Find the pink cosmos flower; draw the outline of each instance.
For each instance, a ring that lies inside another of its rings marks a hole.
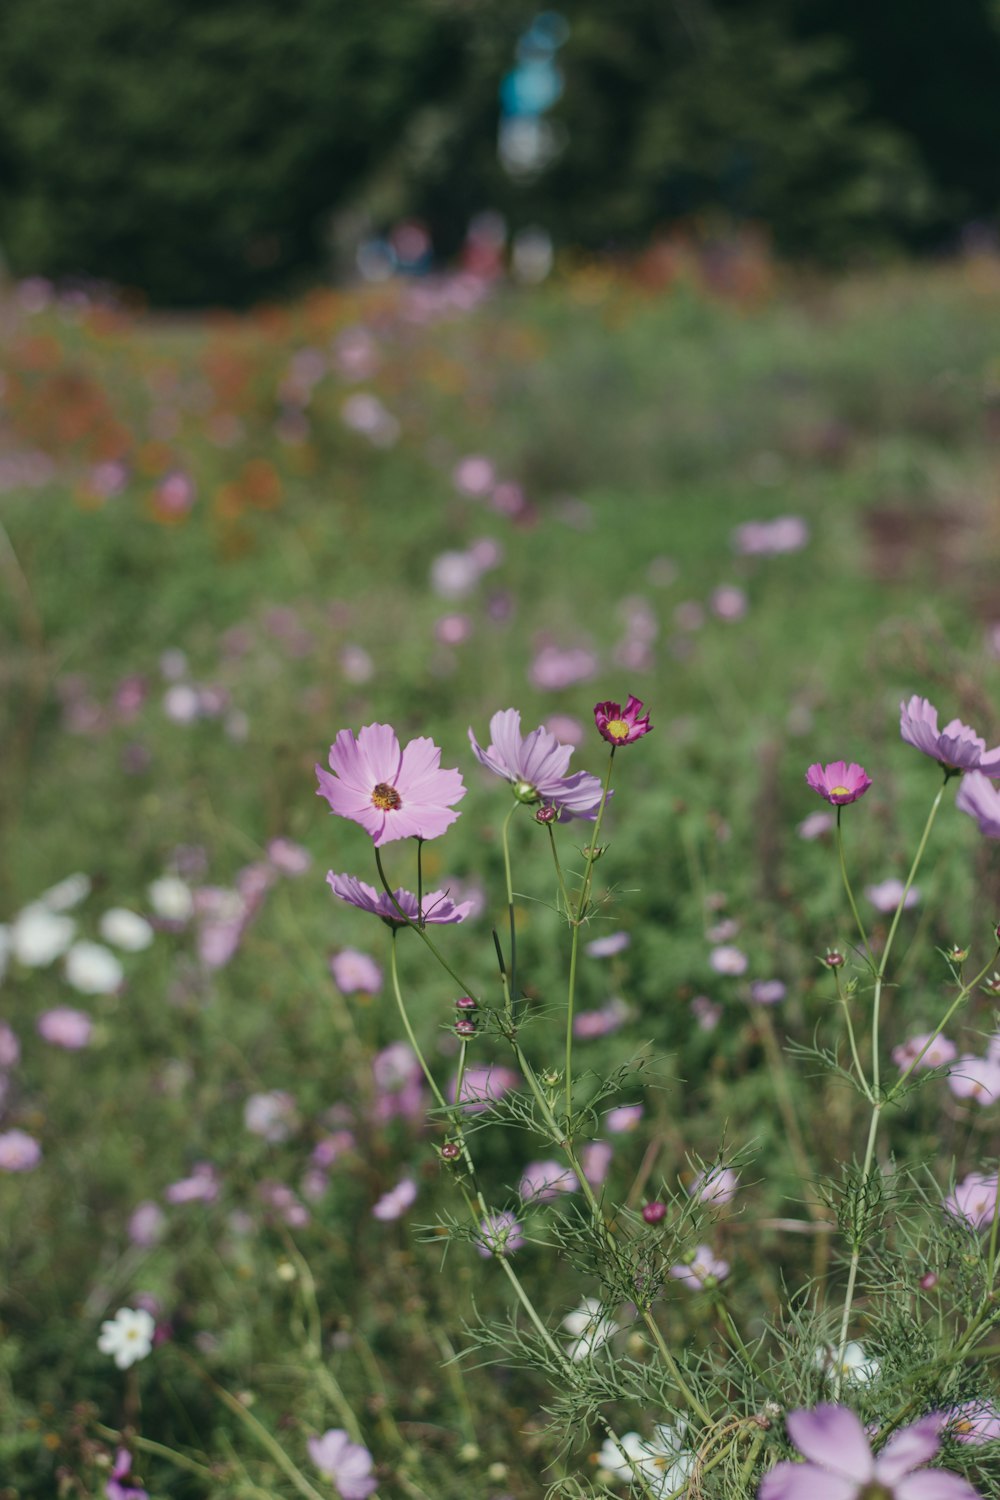
[[[982,1107],[987,1107],[1000,1097],[1000,1057],[988,1056],[984,1058],[973,1055],[964,1055],[957,1060],[948,1071],[948,1087],[955,1097],[972,1099]]]
[[[467,1113],[478,1113],[487,1109],[520,1083],[520,1076],[512,1070],[501,1065],[483,1064],[466,1068],[462,1080],[461,1094],[457,1102],[461,1103]],[[456,1102],[456,1080],[452,1079],[449,1094],[451,1102]]]
[[[644,1114],[644,1109],[641,1104],[620,1106],[610,1110],[605,1117],[605,1127],[609,1133],[615,1134],[631,1132],[636,1129]]]
[[[753,1003],[763,1005],[776,1005],[785,999],[787,992],[787,987],[779,978],[769,980],[753,980],[750,986],[750,998]]]
[[[562,649],[549,643],[542,647],[534,659],[529,671],[529,678],[533,685],[543,691],[557,691],[592,678],[597,674],[599,663],[593,652],[584,647]]]
[[[953,1042],[941,1034],[931,1042],[931,1033],[916,1035],[895,1047],[891,1055],[893,1061],[901,1071],[906,1071],[919,1056],[920,1060],[916,1065],[916,1070],[937,1068],[953,1061],[957,1055],[957,1048]]]
[[[768,521],[753,521],[745,523],[735,529],[730,537],[734,550],[741,555],[775,556],[800,550],[809,541],[809,530],[807,524],[801,517],[785,516]]]
[[[358,908],[379,916],[390,925],[400,926],[405,925],[396,906],[386,892],[378,892],[366,883],[346,874],[336,874],[330,871],[326,878],[334,893],[342,900]],[[461,922],[474,910],[476,903],[470,900],[456,904],[445,890],[434,890],[423,895],[422,919],[424,923],[452,924]],[[415,923],[421,917],[416,895],[399,887],[393,894],[396,902],[407,918]]]
[[[942,1414],[947,1420],[947,1431],[958,1441],[976,1446],[1000,1439],[1000,1412],[992,1402],[971,1400],[959,1404]]]
[[[312,856],[304,847],[285,837],[276,837],[267,844],[267,856],[274,868],[284,875],[292,877],[300,876],[308,871],[312,863]]]
[[[574,1172],[554,1159],[529,1163],[525,1168],[519,1184],[519,1195],[524,1203],[549,1201],[564,1193],[576,1192],[579,1188],[579,1180]]]
[[[210,1163],[202,1162],[195,1165],[190,1176],[169,1185],[163,1194],[167,1202],[176,1205],[192,1202],[214,1202],[219,1194],[221,1185],[215,1167]]]
[[[918,904],[921,898],[921,893],[918,887],[911,886],[904,896],[905,883],[896,878],[889,878],[884,881],[864,887],[864,895],[878,911],[886,914],[895,912],[902,900],[904,909],[909,909]]]
[[[477,1253],[485,1259],[495,1254],[505,1256],[515,1252],[522,1247],[525,1241],[521,1226],[512,1212],[505,1210],[488,1215],[481,1221],[479,1238],[476,1242]]]
[[[21,1172],[33,1170],[41,1160],[42,1152],[38,1142],[27,1133],[19,1129],[14,1129],[0,1133],[0,1171]]]
[[[590,957],[601,958],[614,956],[628,948],[632,942],[629,934],[623,931],[618,932],[604,935],[589,942],[585,946],[585,951]]]
[[[954,1191],[943,1200],[943,1208],[954,1217],[963,1219],[974,1229],[980,1229],[991,1225],[995,1216],[998,1185],[998,1175],[989,1176],[979,1173],[971,1173],[960,1183],[956,1184]]]
[[[739,1186],[739,1174],[731,1167],[717,1166],[699,1172],[693,1180],[688,1190],[690,1195],[709,1205],[719,1206],[729,1203],[735,1195]]]
[[[89,1044],[93,1028],[92,1018],[83,1012],[69,1006],[60,1006],[44,1012],[40,1015],[36,1024],[39,1035],[50,1044],[68,1050],[81,1050]]]
[[[709,964],[715,972],[722,975],[739,976],[746,972],[748,965],[748,960],[746,954],[736,946],[724,945],[713,949],[709,956]]]
[[[330,958],[330,969],[335,983],[344,995],[350,995],[360,991],[370,995],[376,995],[382,986],[382,972],[379,966],[369,955],[352,948],[345,948]]]
[[[963,776],[956,800],[956,807],[976,819],[981,833],[988,838],[1000,839],[1000,793],[987,776],[980,771],[970,771]]]
[[[995,779],[1000,777],[1000,746],[987,752],[985,742],[973,729],[957,719],[950,721],[942,731],[938,729],[938,710],[925,698],[915,695],[901,703],[900,733],[904,740],[952,772],[980,771]]]
[[[578,1012],[573,1019],[573,1035],[581,1039],[592,1039],[610,1035],[621,1027],[629,1018],[631,1013],[627,1004],[620,997],[609,1000],[602,1008]]]
[[[692,1260],[672,1266],[669,1272],[671,1277],[687,1284],[694,1290],[700,1290],[723,1281],[729,1274],[731,1265],[725,1260],[714,1256],[709,1246],[703,1244],[696,1247]]]
[[[356,740],[351,730],[340,730],[328,756],[334,775],[317,765],[318,794],[326,799],[334,812],[359,823],[371,835],[376,848],[396,839],[411,837],[430,839],[440,836],[459,816],[451,807],[466,794],[460,771],[440,769],[441,750],[428,738],[413,739],[401,750],[395,732],[389,726],[376,723],[362,727]]]
[[[609,700],[595,705],[594,714],[596,727],[604,739],[615,746],[629,744],[651,732],[648,713],[642,715],[643,701],[630,694],[624,710],[618,703]]]
[[[689,1008],[700,1029],[709,1032],[715,1029],[721,1019],[723,1012],[723,1006],[706,995],[698,995],[691,1000]]]
[[[373,1460],[369,1451],[361,1445],[352,1442],[344,1429],[329,1429],[319,1438],[311,1437],[306,1441],[309,1455],[316,1468],[335,1485],[342,1500],[366,1500],[376,1490],[378,1481],[372,1476]]]
[[[137,1205],[130,1216],[128,1223],[128,1236],[133,1245],[146,1249],[151,1248],[159,1242],[166,1230],[166,1216],[155,1202],[148,1200]]]
[[[940,1451],[940,1414],[929,1415],[895,1432],[876,1457],[872,1454],[869,1439],[858,1416],[847,1407],[824,1404],[812,1410],[800,1410],[789,1413],[785,1423],[791,1440],[808,1462],[781,1461],[760,1481],[757,1500],[857,1500],[878,1494],[881,1500],[981,1500],[977,1493],[965,1478],[953,1473],[924,1467]]]
[[[293,1096],[283,1089],[249,1095],[244,1106],[244,1125],[249,1132],[262,1138],[269,1143],[278,1144],[288,1139],[298,1127],[298,1114]]]
[[[825,765],[817,763],[810,766],[806,774],[807,785],[833,805],[840,806],[855,802],[868,791],[872,783],[865,770],[860,765],[839,760]]]
[[[798,826],[796,831],[799,837],[807,841],[813,841],[832,831],[835,827],[835,820],[832,814],[823,811],[817,810],[806,817]]]
[[[559,822],[575,818],[595,820],[602,796],[602,784],[598,778],[584,771],[566,775],[574,748],[559,743],[550,731],[541,726],[524,736],[520,732],[520,712],[514,708],[494,713],[490,721],[490,743],[485,751],[480,746],[471,727],[468,732],[473,751],[480,764],[513,784],[517,798],[527,803],[540,802],[558,808]]]
[[[383,1222],[393,1221],[403,1216],[413,1204],[417,1195],[417,1184],[412,1178],[404,1178],[396,1186],[380,1197],[371,1210],[372,1216]]]
[[[106,1482],[106,1500],[149,1500],[147,1490],[140,1485],[132,1482],[132,1457],[125,1448],[119,1448],[110,1474]]]
[[[602,1141],[593,1141],[585,1145],[581,1150],[580,1157],[584,1177],[593,1188],[603,1184],[609,1172],[614,1152],[610,1143]]]

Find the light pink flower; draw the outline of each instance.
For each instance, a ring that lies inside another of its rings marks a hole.
[[[481,1221],[479,1237],[475,1243],[478,1254],[484,1258],[488,1258],[495,1254],[504,1256],[514,1253],[524,1245],[525,1241],[521,1226],[512,1211],[506,1210],[490,1214]]]
[[[730,945],[723,945],[712,950],[709,956],[709,964],[715,972],[722,975],[737,976],[744,974],[748,966],[748,960],[746,955],[740,948]]]
[[[152,1201],[146,1201],[137,1205],[130,1216],[128,1223],[128,1234],[132,1243],[141,1248],[151,1248],[158,1243],[166,1229],[166,1217],[159,1205]]]
[[[404,1178],[396,1186],[380,1197],[371,1210],[372,1216],[381,1221],[387,1222],[398,1219],[406,1213],[413,1204],[417,1195],[417,1184],[412,1178]]]
[[[452,806],[466,794],[460,772],[440,769],[441,750],[427,737],[411,740],[401,751],[395,732],[389,726],[376,723],[362,727],[357,739],[349,729],[340,731],[330,751],[330,764],[335,776],[317,765],[318,793],[326,799],[334,812],[359,823],[371,836],[376,847],[405,836],[431,839],[440,836],[458,817]]]
[[[1000,747],[987,751],[985,741],[969,726],[957,719],[950,721],[942,731],[938,729],[938,710],[925,698],[915,695],[901,703],[900,733],[905,741],[953,772],[980,771],[993,778],[1000,778]]]
[[[20,1057],[20,1046],[17,1036],[7,1023],[0,1021],[0,1068],[11,1068],[16,1065]]]
[[[732,585],[721,585],[713,591],[709,602],[711,611],[721,620],[728,622],[738,621],[744,618],[749,606],[747,595],[743,589]]]
[[[541,726],[524,736],[520,729],[520,713],[516,708],[495,712],[490,721],[490,742],[485,751],[481,748],[471,728],[467,732],[476,759],[488,769],[511,783],[519,800],[529,803],[539,802],[558,809],[560,822],[575,818],[595,820],[602,796],[602,784],[598,778],[584,771],[567,774],[573,751],[571,746],[560,744],[548,730]]]
[[[987,837],[1000,840],[1000,793],[987,776],[980,771],[968,771],[963,777],[956,799],[956,807],[976,819],[980,832]]]
[[[802,518],[794,516],[784,516],[768,521],[750,521],[736,528],[731,537],[734,550],[741,555],[775,556],[801,550],[809,541],[809,528]]]
[[[593,652],[583,647],[577,647],[564,650],[553,645],[545,645],[538,651],[529,671],[529,678],[533,685],[543,691],[557,691],[590,679],[597,673],[599,662]]]
[[[957,1060],[948,1071],[948,1087],[956,1097],[972,1099],[982,1107],[986,1107],[1000,1097],[1000,1058],[965,1055]]]
[[[876,1456],[872,1454],[868,1437],[858,1416],[846,1406],[823,1405],[812,1410],[791,1411],[785,1422],[790,1439],[808,1462],[780,1461],[760,1482],[757,1500],[857,1500],[878,1494],[881,1500],[979,1500],[978,1494],[965,1478],[951,1472],[924,1468],[940,1451],[941,1414],[932,1414],[896,1431]]]
[[[32,1170],[38,1165],[42,1155],[41,1147],[33,1137],[19,1129],[14,1129],[0,1133],[0,1171],[15,1172],[23,1172]]]
[[[219,1194],[221,1185],[215,1167],[209,1163],[203,1162],[195,1165],[190,1176],[168,1186],[163,1195],[167,1202],[175,1205],[197,1202],[211,1203],[215,1201]]]
[[[600,1186],[606,1180],[614,1154],[611,1144],[604,1141],[593,1141],[582,1147],[580,1158],[584,1176],[592,1187]]]
[[[590,957],[601,958],[613,956],[627,949],[631,943],[631,937],[627,932],[619,931],[596,938],[585,945],[585,951]]]
[[[904,882],[896,878],[889,878],[881,882],[864,887],[864,895],[880,913],[894,913],[902,901],[904,909],[909,909],[918,904],[921,898],[921,893],[918,887],[912,885],[904,897]]]
[[[797,827],[798,836],[807,841],[813,841],[832,831],[837,826],[833,815],[821,810],[817,810],[806,817]]]
[[[472,899],[456,904],[446,890],[436,890],[424,893],[422,909],[418,908],[417,896],[401,887],[394,891],[395,904],[386,892],[377,892],[370,885],[349,875],[340,875],[330,871],[326,878],[333,891],[341,900],[380,917],[391,926],[407,925],[400,915],[400,908],[409,921],[437,924],[454,924],[463,921],[476,908],[476,902]]]
[[[573,1035],[581,1039],[592,1039],[606,1036],[616,1031],[628,1020],[631,1013],[626,1003],[621,998],[614,998],[598,1009],[577,1012],[573,1020]]]
[[[636,1129],[644,1114],[644,1110],[641,1104],[616,1107],[609,1111],[605,1117],[605,1127],[609,1133],[615,1134],[631,1132]]]
[[[273,867],[286,876],[299,876],[307,872],[312,864],[312,857],[307,849],[285,837],[276,837],[267,844],[267,856]]]
[[[649,721],[649,713],[642,714],[643,702],[630,693],[624,709],[619,703],[608,700],[597,704],[594,709],[595,724],[602,737],[614,746],[620,746],[632,743],[650,732],[652,728]]]
[[[351,1442],[346,1431],[341,1429],[329,1429],[320,1438],[310,1437],[306,1442],[311,1460],[318,1470],[334,1484],[342,1500],[366,1500],[377,1489],[377,1480],[372,1476],[373,1458],[365,1447]]]
[[[67,1050],[81,1050],[89,1044],[94,1024],[89,1015],[72,1007],[60,1006],[44,1012],[39,1017],[36,1025],[39,1035],[49,1043]]]
[[[994,1404],[988,1401],[969,1400],[956,1406],[941,1414],[946,1420],[947,1431],[958,1441],[976,1446],[1000,1439],[1000,1412]]]
[[[561,1194],[578,1191],[580,1186],[578,1178],[574,1172],[556,1160],[544,1160],[527,1164],[523,1172],[519,1186],[519,1195],[523,1202],[539,1202],[553,1200]]]
[[[750,998],[753,1003],[763,1005],[776,1005],[785,999],[787,992],[786,984],[778,978],[769,980],[753,980],[750,986]]]
[[[691,1260],[671,1266],[669,1273],[671,1277],[684,1283],[696,1290],[700,1290],[720,1282],[729,1275],[730,1265],[726,1260],[715,1257],[708,1245],[698,1245]]]
[[[891,1055],[893,1061],[901,1071],[905,1071],[920,1057],[916,1070],[937,1068],[953,1061],[957,1055],[957,1048],[954,1043],[941,1034],[931,1041],[931,1033],[916,1035],[895,1047]]]
[[[457,1102],[463,1105],[467,1113],[477,1113],[487,1109],[520,1083],[520,1076],[512,1070],[501,1065],[485,1064],[467,1067],[462,1078],[461,1096]],[[456,1079],[452,1079],[449,1092],[450,1101],[456,1102]]]
[[[723,1014],[723,1006],[706,995],[698,995],[691,1000],[689,1008],[699,1027],[704,1031],[713,1031],[717,1026]]]
[[[825,765],[815,763],[809,767],[805,778],[809,787],[833,805],[840,806],[854,803],[865,794],[872,784],[871,779],[860,765],[839,760]]]
[[[361,992],[371,995],[377,994],[382,985],[382,972],[378,964],[366,953],[347,947],[331,957],[330,962],[331,973],[339,990],[345,995]]]
[[[980,1229],[991,1225],[995,1216],[998,1184],[998,1175],[988,1176],[981,1173],[970,1173],[961,1183],[957,1183],[952,1193],[943,1200],[944,1209],[954,1217],[964,1219],[973,1229]]]
[[[735,1195],[739,1186],[739,1174],[733,1169],[722,1165],[700,1171],[693,1180],[688,1190],[690,1195],[709,1205],[719,1206],[729,1203]]]
[[[490,459],[481,454],[465,455],[455,466],[452,472],[452,482],[457,490],[470,498],[482,498],[491,492],[496,482],[496,471]]]
[[[298,1127],[298,1114],[293,1097],[287,1091],[276,1090],[249,1095],[244,1106],[244,1125],[249,1132],[262,1138],[269,1143],[276,1144],[287,1140]]]

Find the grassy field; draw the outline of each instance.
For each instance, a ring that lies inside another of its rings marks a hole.
[[[103,1496],[122,1431],[151,1496],[192,1500],[332,1493],[307,1456],[306,1438],[342,1426],[371,1448],[386,1499],[609,1494],[592,1459],[604,1436],[582,1413],[569,1448],[548,1433],[546,1382],[508,1355],[484,1363],[476,1329],[511,1305],[503,1276],[448,1224],[462,1206],[435,1150],[442,1126],[386,1090],[372,1059],[403,1035],[388,979],[386,929],[331,896],[327,869],[378,884],[368,836],[315,797],[315,771],[338,731],[378,721],[436,741],[469,788],[454,828],[423,850],[424,885],[482,896],[482,910],[440,938],[458,972],[498,1002],[493,926],[507,932],[500,828],[509,793],[475,763],[466,736],[508,706],[578,743],[573,766],[604,773],[593,703],[641,695],[655,732],[620,753],[585,941],[626,934],[618,953],[581,957],[577,1009],[615,1014],[604,1035],[576,1043],[592,1138],[614,1147],[606,1193],[634,1215],[657,1187],[684,1195],[700,1162],[738,1160],[743,1191],[703,1235],[731,1264],[728,1301],[788,1404],[814,1402],[820,1378],[789,1308],[833,1315],[843,1296],[845,1248],[809,1192],[864,1150],[864,1101],[786,1043],[841,1052],[837,993],[817,955],[856,944],[831,834],[802,837],[802,820],[824,808],[803,781],[811,761],[860,760],[875,785],[843,821],[856,888],[905,875],[939,777],[898,735],[899,701],[916,692],[1000,742],[1000,266],[988,260],[824,282],[791,281],[738,257],[721,269],[687,259],[659,280],[584,267],[542,290],[472,298],[462,286],[316,294],[296,305],[194,322],[155,321],[26,288],[2,307],[0,913],[7,925],[0,1033],[0,1132],[23,1131],[42,1147],[34,1169],[0,1171],[0,1497]],[[1000,906],[1000,859],[947,796],[902,927],[882,1021],[883,1050],[934,1026],[954,991],[940,949],[969,945],[985,965]],[[561,998],[568,950],[543,828],[518,817],[512,837],[524,1037],[540,1072],[562,1068]],[[937,1076],[894,1108],[880,1163],[912,1168],[934,1218],[952,1179],[996,1161],[996,1111],[959,1098]],[[541,1204],[517,1264],[553,1327],[596,1288],[595,1271],[560,1240],[559,1203]],[[409,1010],[443,1088],[455,1071],[454,988],[404,931],[397,942]],[[82,983],[60,953],[32,951],[22,913],[74,871],[84,874],[73,937],[117,951],[120,977],[85,952]],[[669,1341],[698,1367],[728,1338],[720,1304],[673,1281],[661,1304]],[[501,1209],[541,1144],[487,1116],[473,1134],[480,1172]],[[158,1347],[123,1374],[96,1344],[103,1319],[144,1304],[158,1320]],[[770,1448],[705,1476],[705,1496],[749,1496]],[[993,1000],[978,991],[947,1033],[969,1054],[994,1030]],[[347,949],[370,956],[383,972],[374,995],[334,980],[329,960]],[[109,941],[105,913],[121,907],[153,919],[141,949]],[[869,1339],[899,1391],[917,1381],[872,1310]],[[983,1495],[1000,1495],[997,1460],[985,1448],[960,1454]],[[390,883],[416,888],[410,845],[384,850]],[[404,1178],[417,1199],[398,1221],[371,1209]],[[502,1037],[484,1027],[469,1061],[508,1063]],[[582,823],[557,830],[567,869],[581,867]],[[650,1350],[622,1318],[622,1355],[642,1366]],[[659,1420],[609,1397],[620,1430]],[[735,944],[746,970],[719,974],[712,953]],[[781,1004],[754,1003],[751,983],[781,980]],[[892,920],[860,896],[876,944]],[[985,1361],[979,1386],[955,1385],[956,1400],[996,1389]],[[864,1283],[856,1307],[863,1333],[877,1287]],[[642,1104],[626,1132],[607,1111]],[[42,1018],[65,1006],[87,1018],[54,1025]]]

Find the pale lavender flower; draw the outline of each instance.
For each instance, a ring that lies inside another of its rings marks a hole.
[[[489,1258],[493,1255],[506,1255],[513,1254],[522,1247],[525,1241],[521,1227],[512,1211],[505,1210],[490,1214],[481,1220],[479,1236],[475,1242],[477,1253],[484,1258]]]
[[[700,1171],[693,1180],[688,1190],[690,1195],[709,1205],[719,1206],[729,1203],[735,1195],[739,1186],[739,1175],[734,1169],[723,1166],[717,1166]]]
[[[562,649],[554,645],[545,645],[537,653],[529,670],[529,678],[534,686],[543,691],[558,691],[570,686],[592,679],[598,671],[599,663],[593,652],[583,647]]]
[[[439,644],[451,647],[456,647],[468,641],[472,633],[472,619],[466,614],[455,613],[441,616],[434,624],[434,637]]]
[[[746,954],[736,946],[728,945],[723,945],[712,950],[709,956],[709,963],[713,970],[720,975],[737,976],[744,974],[748,966],[748,960]]]
[[[16,1065],[20,1057],[20,1046],[17,1036],[7,1023],[0,1021],[0,1068],[11,1068]]]
[[[380,967],[367,953],[351,948],[345,948],[330,958],[331,973],[339,990],[345,995],[361,992],[374,996],[381,989],[383,976]]]
[[[320,1472],[334,1484],[342,1500],[366,1500],[376,1490],[378,1481],[372,1476],[373,1460],[369,1451],[361,1445],[352,1442],[344,1429],[328,1429],[321,1438],[310,1437],[307,1441],[308,1452],[313,1463]]]
[[[427,737],[416,738],[401,749],[393,728],[376,722],[363,727],[356,738],[350,730],[341,730],[330,749],[329,760],[333,775],[317,765],[318,794],[326,799],[334,813],[359,823],[372,838],[376,848],[400,838],[434,839],[442,834],[460,816],[452,808],[466,793],[460,772],[440,767],[441,750]]]
[[[83,1012],[68,1006],[60,1006],[44,1012],[38,1018],[36,1028],[40,1036],[48,1043],[68,1050],[80,1050],[88,1046],[91,1039],[93,1024],[91,1017]]]
[[[900,733],[903,739],[950,771],[956,772],[979,771],[993,778],[1000,778],[1000,747],[987,751],[985,741],[969,726],[957,719],[950,721],[942,731],[938,729],[938,710],[925,698],[915,695],[901,703]]]
[[[434,560],[431,570],[431,587],[440,598],[453,601],[467,597],[477,586],[484,570],[475,554],[471,551],[450,550],[441,554]]]
[[[636,1129],[644,1114],[643,1105],[636,1104],[617,1107],[609,1111],[605,1117],[605,1126],[608,1132],[613,1134],[628,1133]]]
[[[629,1019],[631,1012],[625,1001],[617,997],[609,1000],[602,1008],[578,1012],[573,1018],[573,1036],[582,1039],[592,1039],[606,1036],[616,1031]]]
[[[763,1478],[758,1489],[758,1500],[874,1500],[875,1495],[881,1500],[979,1500],[978,1493],[966,1479],[952,1472],[924,1468],[940,1451],[941,1414],[934,1413],[896,1431],[876,1456],[871,1453],[870,1440],[858,1416],[846,1406],[823,1405],[811,1410],[790,1411],[786,1419],[787,1434],[807,1462],[781,1461]]]
[[[372,1209],[372,1216],[381,1221],[387,1222],[398,1219],[404,1215],[414,1203],[418,1191],[416,1182],[410,1178],[404,1178],[393,1188],[380,1197]]]
[[[350,1130],[344,1129],[333,1132],[330,1136],[323,1137],[314,1147],[311,1154],[311,1160],[316,1167],[325,1170],[330,1168],[342,1156],[354,1150],[356,1144],[354,1136]]]
[[[128,1235],[132,1243],[140,1248],[150,1249],[159,1242],[166,1229],[166,1217],[159,1205],[153,1201],[147,1200],[137,1205],[130,1216],[128,1223]]]
[[[311,1222],[310,1212],[298,1198],[291,1188],[282,1182],[265,1179],[258,1184],[257,1189],[258,1196],[268,1212],[265,1216],[293,1228],[303,1228]]]
[[[375,1121],[383,1124],[396,1117],[415,1120],[424,1115],[425,1097],[422,1081],[423,1075],[418,1059],[408,1044],[397,1040],[375,1055],[373,1062],[373,1071],[377,1091],[373,1109]]]
[[[549,716],[545,723],[545,727],[562,743],[575,747],[580,747],[586,737],[586,731],[582,723],[577,719],[569,715],[561,713],[554,713]]]
[[[744,590],[734,585],[721,585],[714,590],[710,598],[709,606],[713,614],[722,621],[731,622],[742,620],[748,611],[749,601]]]
[[[946,1431],[958,1441],[976,1446],[1000,1439],[1000,1411],[992,1402],[984,1400],[971,1400],[958,1404],[941,1414],[946,1420]]]
[[[543,1160],[530,1163],[524,1169],[519,1186],[519,1195],[523,1202],[539,1202],[553,1200],[561,1194],[579,1191],[579,1180],[574,1172],[556,1160]]]
[[[463,1075],[461,1093],[457,1102],[461,1103],[467,1113],[478,1113],[487,1109],[520,1083],[520,1075],[502,1065],[484,1064],[467,1067]],[[450,1102],[456,1102],[456,1089],[457,1079],[453,1079],[449,1089]]]
[[[698,995],[691,1000],[689,1008],[699,1027],[705,1031],[713,1031],[717,1026],[723,1014],[723,1006],[706,995]]]
[[[590,957],[601,958],[613,956],[626,950],[631,945],[631,936],[626,932],[621,931],[604,935],[592,940],[585,945],[585,951]]]
[[[42,1156],[41,1147],[33,1137],[18,1128],[0,1133],[0,1171],[15,1172],[23,1172],[33,1170],[38,1164]]]
[[[956,807],[976,819],[980,832],[987,837],[1000,840],[1000,792],[981,771],[968,771],[963,777],[956,800]]]
[[[693,1255],[690,1259],[671,1267],[669,1272],[670,1276],[698,1290],[709,1288],[719,1283],[729,1275],[730,1265],[726,1260],[716,1257],[708,1245],[701,1244],[697,1246]]]
[[[614,1152],[610,1143],[603,1141],[593,1141],[583,1146],[580,1156],[584,1177],[592,1187],[601,1186],[607,1178]]]
[[[953,1061],[957,1055],[957,1048],[954,1043],[944,1036],[939,1034],[932,1042],[932,1033],[921,1033],[894,1047],[891,1054],[893,1061],[901,1071],[906,1071],[919,1057],[920,1061],[916,1063],[917,1070],[941,1067]]]
[[[285,837],[276,837],[267,844],[267,857],[274,868],[286,876],[297,877],[307,872],[312,864],[312,855],[302,846]]]
[[[864,887],[864,894],[871,904],[881,913],[894,913],[902,901],[904,909],[909,909],[917,905],[922,897],[918,887],[912,885],[904,897],[904,882],[896,878],[889,878],[881,882]]]
[[[948,1071],[948,1087],[956,1097],[971,1099],[981,1106],[986,1107],[1000,1097],[1000,1058],[983,1058],[973,1055],[966,1055],[959,1058]]]
[[[452,472],[452,482],[457,490],[468,497],[478,499],[487,496],[493,489],[497,480],[496,470],[490,459],[481,454],[465,455],[455,466]]]
[[[349,875],[331,872],[325,878],[339,899],[378,916],[391,925],[406,925],[399,909],[414,923],[420,914],[424,923],[452,924],[461,922],[472,913],[476,905],[474,899],[455,903],[447,890],[436,890],[424,893],[421,914],[416,895],[399,887],[394,892],[395,903],[386,892],[377,892],[370,885]]]
[[[202,1162],[195,1165],[190,1175],[168,1186],[163,1194],[167,1202],[174,1205],[196,1202],[212,1203],[217,1199],[221,1186],[216,1169],[211,1163]]]
[[[298,1126],[298,1115],[294,1099],[288,1092],[280,1090],[251,1094],[244,1104],[244,1125],[249,1132],[261,1137],[269,1143],[276,1144],[287,1140]]]
[[[521,735],[519,710],[510,709],[494,713],[490,721],[490,743],[484,752],[470,727],[468,734],[474,754],[483,766],[512,784],[518,799],[529,803],[540,802],[558,808],[560,822],[576,817],[591,820],[596,818],[602,795],[602,784],[598,778],[584,771],[567,775],[573,746],[561,745],[550,732],[541,726],[526,735]]]
[[[836,820],[833,814],[821,810],[817,810],[806,817],[797,827],[797,835],[805,841],[814,841],[832,831],[836,825]]]
[[[974,1229],[981,1229],[992,1224],[995,1215],[998,1186],[997,1174],[990,1176],[980,1173],[971,1173],[965,1177],[943,1201],[943,1207],[953,1217],[963,1219]]]
[[[766,1005],[778,1004],[785,999],[787,992],[786,984],[778,978],[769,980],[753,980],[750,986],[750,998],[755,1004]]]
[[[802,518],[794,516],[783,516],[770,521],[750,521],[736,528],[731,537],[733,548],[739,554],[747,556],[775,556],[801,550],[809,541],[809,528]]]

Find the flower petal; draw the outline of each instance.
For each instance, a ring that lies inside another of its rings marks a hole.
[[[512,708],[495,713],[490,720],[491,743],[486,754],[493,757],[503,769],[502,774],[515,781],[522,778],[521,765],[522,737],[520,731],[520,711]]]
[[[826,1404],[811,1410],[799,1410],[788,1413],[786,1427],[793,1443],[807,1459],[856,1482],[865,1482],[873,1476],[874,1463],[867,1438],[859,1418],[848,1407]]]
[[[878,1479],[890,1484],[929,1461],[939,1452],[941,1421],[937,1414],[919,1420],[896,1432],[876,1457],[875,1472]]]
[[[966,1478],[955,1473],[934,1468],[913,1473],[896,1482],[893,1490],[894,1500],[983,1500],[979,1493]]]
[[[369,788],[381,783],[395,784],[401,765],[401,753],[397,737],[392,727],[377,722],[361,728],[358,737],[358,752],[367,765],[370,777]]]
[[[374,783],[366,758],[362,756],[358,743],[350,730],[344,729],[338,733],[329,753],[329,763],[331,768],[345,785],[360,791],[367,790],[369,794]]]
[[[841,1475],[833,1474],[810,1463],[802,1464],[783,1460],[762,1478],[757,1494],[758,1500],[855,1500],[858,1491],[854,1481]]]

